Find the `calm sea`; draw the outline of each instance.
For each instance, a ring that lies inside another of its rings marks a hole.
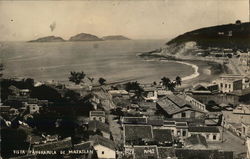
[[[90,42],[75,42],[41,43],[13,42],[4,42],[0,43],[0,53],[2,62],[4,65],[4,77],[30,77],[42,81],[47,80],[68,81],[69,71],[84,71],[88,76],[96,78],[103,77],[109,81],[129,80],[131,79],[146,82],[160,81],[161,77],[165,76],[171,78],[173,78],[178,75],[183,77],[193,73],[193,69],[191,67],[181,64],[173,62],[146,61],[136,55],[139,53],[153,50],[162,47],[166,41],[164,40],[130,40],[126,41],[112,41]]]

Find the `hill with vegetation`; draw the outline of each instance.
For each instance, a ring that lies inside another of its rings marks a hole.
[[[39,39],[28,41],[31,42],[64,42],[65,40],[63,38],[54,36],[45,36],[47,37],[37,38]]]
[[[102,39],[94,35],[85,33],[82,33],[78,34],[74,36],[73,36],[68,40],[71,41],[102,41]]]
[[[114,35],[110,36],[105,36],[101,39],[106,40],[130,40],[130,39],[124,36],[120,35]]]
[[[238,20],[235,24],[231,24],[215,26],[203,28],[188,32],[181,35],[173,39],[166,43],[166,45],[171,46],[178,46],[189,42],[193,42],[200,48],[206,49],[207,48],[221,48],[238,49],[245,50],[250,48],[250,23],[242,23]]]

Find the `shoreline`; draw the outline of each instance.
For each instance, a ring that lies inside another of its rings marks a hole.
[[[211,82],[217,78],[222,74],[228,72],[228,66],[224,65],[219,62],[215,61],[204,60],[190,57],[191,56],[183,57],[178,57],[170,55],[163,55],[159,52],[154,51],[150,52],[141,53],[137,55],[145,60],[156,60],[174,62],[187,65],[192,67],[194,69],[194,73],[191,74],[182,78],[183,83],[181,87],[179,88],[187,88],[197,84],[198,82],[201,83],[207,83]]]

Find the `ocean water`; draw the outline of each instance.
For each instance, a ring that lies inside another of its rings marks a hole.
[[[26,78],[28,77],[33,78],[39,81],[52,80],[62,81],[67,82],[70,71],[83,71],[90,77],[98,78],[103,77],[109,82],[124,80],[135,80],[146,83],[156,81],[160,81],[161,77],[165,76],[173,79],[178,75],[182,77],[187,76],[193,73],[192,67],[182,64],[173,62],[144,60],[137,56],[139,53],[153,50],[163,46],[166,41],[164,40],[130,40],[126,41],[109,41],[87,42],[64,42],[42,43],[12,42],[0,42],[0,52],[1,60],[4,65],[4,77],[17,77]]]

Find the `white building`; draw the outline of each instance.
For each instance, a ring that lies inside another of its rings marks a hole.
[[[101,136],[95,135],[96,136],[91,136],[90,139],[93,143],[93,146],[95,150],[97,153],[98,158],[101,159],[115,159],[116,157],[116,152],[115,143],[112,141]]]
[[[242,90],[243,88],[244,79],[243,81],[244,76],[238,75],[223,75],[225,76],[221,76],[220,78],[213,82],[217,84],[218,84],[219,90],[219,91],[223,93],[227,93],[237,90]]]

